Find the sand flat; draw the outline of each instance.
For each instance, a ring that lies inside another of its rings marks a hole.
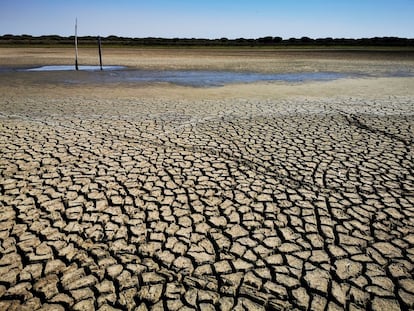
[[[414,171],[413,150],[414,128],[414,78],[373,77],[326,82],[237,84],[214,88],[195,88],[167,84],[63,85],[33,75],[0,74],[0,211],[0,309],[108,309],[215,309],[225,310],[340,309],[405,310],[414,307],[413,273],[414,257]],[[305,54],[291,51],[276,55],[272,52],[179,51],[107,50],[108,64],[156,68],[222,68],[275,72],[305,66],[310,70],[329,69],[346,72],[352,67],[377,75],[394,66],[410,71],[414,68],[414,59],[409,55]],[[65,63],[71,59],[71,51],[66,49],[34,50],[0,49],[0,66],[21,66]]]

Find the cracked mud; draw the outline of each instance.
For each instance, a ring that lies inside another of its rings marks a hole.
[[[307,100],[303,99],[198,101],[189,100],[111,99],[70,98],[60,99],[10,97],[1,101],[0,128],[1,133],[0,188],[0,309],[87,310],[192,310],[298,310],[406,310],[414,307],[414,179],[413,150],[414,122],[413,97],[403,96],[378,100],[346,99]]]

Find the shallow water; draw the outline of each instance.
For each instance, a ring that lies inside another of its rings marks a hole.
[[[327,81],[342,78],[346,78],[347,74],[329,72],[307,73],[296,73],[270,74],[247,72],[210,71],[167,71],[129,70],[127,71],[122,71],[110,74],[108,79],[130,82],[166,82],[180,85],[199,86],[220,86],[235,83],[250,83],[262,81],[276,81],[299,82],[310,80],[323,80]],[[104,80],[108,77],[102,77]]]
[[[44,66],[38,67],[33,68],[23,69],[23,71],[42,71],[40,72],[47,71],[74,71],[76,70],[75,65],[52,65],[48,66]],[[80,65],[82,66],[78,66],[79,70],[94,71],[101,70],[100,66],[99,66]],[[105,70],[119,70],[125,68],[124,66],[103,66],[102,69]]]
[[[291,82],[316,81],[328,81],[348,77],[351,75],[349,74],[330,72],[312,72],[272,74],[249,72],[216,71],[200,70],[144,70],[128,68],[123,66],[103,66],[102,72],[99,66],[79,66],[79,71],[76,71],[74,65],[53,65],[22,69],[16,70],[19,72],[43,73],[41,79],[51,78],[56,82],[71,84],[100,83],[98,84],[113,83],[170,83],[178,85],[201,87],[208,87],[221,86],[234,83],[250,83],[262,81],[282,81]]]
[[[359,77],[368,76],[354,73],[322,72],[266,73],[246,72],[219,71],[197,70],[144,70],[129,68],[122,66],[104,66],[102,71],[99,66],[79,66],[80,71],[76,71],[74,65],[58,65],[56,66],[46,66],[22,69],[8,69],[7,71],[37,75],[31,77],[41,81],[52,81],[57,83],[72,84],[104,84],[127,83],[137,84],[152,83],[169,83],[179,85],[198,87],[211,87],[220,86],[237,83],[251,83],[265,81],[279,81],[293,83],[298,83],[308,81],[328,81],[345,78]],[[405,76],[400,73],[390,73],[390,76]],[[0,70],[1,74],[5,70]]]

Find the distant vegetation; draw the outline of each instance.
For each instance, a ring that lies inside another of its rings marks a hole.
[[[102,37],[103,44],[111,46],[125,46],[142,47],[149,46],[172,47],[228,47],[274,47],[317,46],[324,47],[347,46],[356,47],[361,46],[384,47],[414,47],[414,39],[391,37],[380,37],[355,39],[339,38],[323,38],[313,39],[308,37],[284,39],[280,37],[274,37],[270,36],[253,39],[237,38],[239,39],[229,39],[225,38],[215,39],[179,38],[156,38],[152,37],[144,38],[133,38],[113,36]],[[74,37],[63,37],[56,35],[35,36],[25,35],[4,35],[0,37],[0,46],[16,46],[20,45],[29,46],[66,46],[73,45]],[[96,37],[88,36],[78,37],[79,44],[86,45],[96,45]]]

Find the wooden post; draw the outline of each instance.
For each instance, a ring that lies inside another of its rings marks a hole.
[[[77,33],[77,19],[76,17],[75,24],[75,69],[78,70],[79,70],[78,63],[78,50]]]
[[[101,44],[101,38],[102,37],[98,36],[98,44],[99,56],[100,66],[100,70],[103,70],[102,59]]]

